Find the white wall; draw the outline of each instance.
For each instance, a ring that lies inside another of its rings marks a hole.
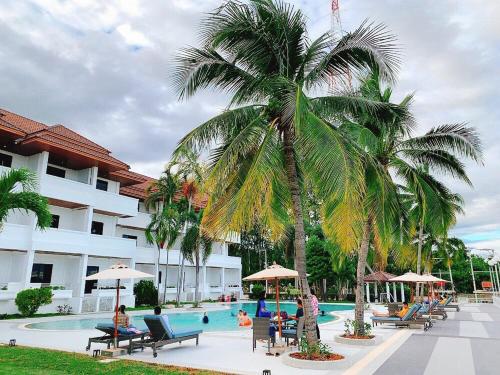
[[[0,251],[0,284],[5,284],[9,282],[19,282],[23,281],[23,273],[19,271],[23,269],[23,268],[26,257],[26,253],[11,251]]]
[[[92,221],[104,222],[103,229],[103,235],[106,236],[115,236],[115,232],[117,223],[117,217],[115,216],[110,216],[97,213],[94,212]]]
[[[81,231],[86,231],[86,210],[80,209],[72,209],[56,206],[51,205],[49,208],[52,214],[60,216],[59,221],[59,229],[63,229]]]
[[[217,286],[222,287],[221,283],[222,273],[222,269],[220,268],[208,267],[206,268],[207,272],[207,277],[206,277],[208,285],[211,286]]]
[[[74,290],[78,285],[77,277],[79,268],[79,256],[45,254],[35,253],[34,259],[33,263],[53,264],[52,272],[52,276],[50,284],[54,286],[63,285],[67,289]]]
[[[66,171],[65,178],[68,179],[79,182],[87,184],[91,183],[90,182],[90,175],[91,169],[87,168],[88,169],[76,170],[67,168],[59,166],[54,164],[48,163],[49,166],[52,166]]]
[[[141,230],[126,228],[117,225],[116,230],[116,234],[114,234],[118,237],[122,237],[123,234],[131,235],[133,236],[137,236],[137,246],[140,247],[148,247],[146,248],[154,247],[154,245],[148,244],[146,239],[145,232]]]

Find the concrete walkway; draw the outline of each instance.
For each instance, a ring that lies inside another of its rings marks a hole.
[[[460,312],[448,312],[448,320],[442,321],[438,320],[428,332],[415,332],[376,370],[375,375],[397,374],[404,375],[500,375],[500,308],[490,304],[462,304]]]

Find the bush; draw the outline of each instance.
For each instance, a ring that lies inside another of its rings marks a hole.
[[[158,291],[154,284],[152,280],[142,280],[134,285],[134,293],[136,297],[136,306],[145,305],[151,305],[156,306],[158,302]]]
[[[254,299],[258,299],[264,290],[266,288],[262,285],[260,284],[256,284],[252,286],[251,298]]]
[[[16,296],[15,303],[18,309],[23,316],[33,316],[38,310],[42,305],[46,305],[52,302],[52,288],[38,288],[36,289],[28,289],[20,291]]]

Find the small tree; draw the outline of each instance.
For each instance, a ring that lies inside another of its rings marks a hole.
[[[52,288],[37,288],[35,289],[28,289],[20,291],[16,296],[15,303],[18,309],[23,316],[33,316],[38,310],[42,305],[46,305],[52,303]]]
[[[158,290],[154,285],[153,281],[149,280],[140,280],[134,287],[134,293],[136,297],[136,306],[145,305],[155,305],[158,300]]]

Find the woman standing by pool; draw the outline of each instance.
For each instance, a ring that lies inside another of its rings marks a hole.
[[[267,310],[265,300],[265,291],[263,291],[260,296],[259,301],[258,299],[257,304],[256,317],[271,317],[271,312]]]

